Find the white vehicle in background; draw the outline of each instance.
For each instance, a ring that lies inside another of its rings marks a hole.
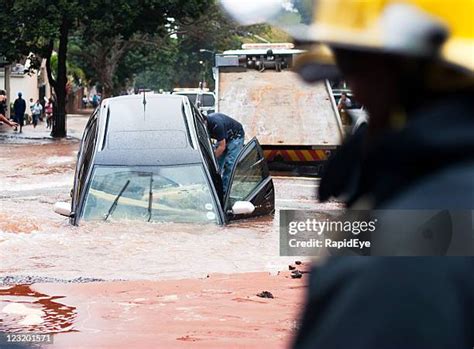
[[[194,106],[196,106],[203,114],[207,115],[215,112],[215,101],[216,101],[214,93],[209,91],[209,89],[205,88],[204,89],[198,88],[175,88],[172,93],[175,94],[186,96]]]

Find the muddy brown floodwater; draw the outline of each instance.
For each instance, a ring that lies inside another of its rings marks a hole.
[[[278,231],[278,210],[282,208],[323,209],[340,208],[339,203],[319,204],[315,196],[318,180],[306,178],[275,177],[276,199],[276,215],[232,224],[225,227],[208,225],[204,227],[182,224],[119,223],[83,223],[78,227],[70,226],[67,219],[52,212],[54,202],[68,200],[73,181],[74,168],[79,144],[78,139],[87,119],[83,117],[70,118],[69,124],[73,138],[60,141],[51,141],[44,130],[35,130],[25,126],[23,136],[17,136],[4,126],[0,126],[0,279],[17,283],[21,280],[40,281],[57,281],[98,279],[103,280],[160,280],[205,278],[208,274],[217,273],[227,274],[257,272],[269,272],[274,276],[295,260],[279,256]],[[31,308],[33,314],[46,314],[55,326],[67,326],[74,321],[75,309],[64,304],[53,296],[44,295],[25,286],[3,286],[0,290],[0,311],[5,302]],[[15,329],[15,312],[6,314],[3,310],[1,326],[11,330]],[[16,296],[20,301],[13,303]]]

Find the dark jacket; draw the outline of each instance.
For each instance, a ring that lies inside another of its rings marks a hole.
[[[361,168],[361,179],[351,200],[353,202],[366,195],[372,196],[376,208],[388,207],[409,208],[474,208],[474,181],[472,176],[474,168],[474,99],[469,96],[457,96],[433,102],[428,106],[417,110],[405,129],[399,132],[392,132],[383,136],[383,140],[377,143],[363,161]]]
[[[472,192],[474,184],[466,173],[471,171],[474,160],[474,103],[469,96],[456,96],[445,100],[431,103],[428,107],[419,109],[406,128],[399,132],[388,132],[382,136],[380,141],[371,146],[371,151],[366,154],[362,151],[367,130],[363,129],[348,140],[328,164],[320,184],[319,193],[320,200],[325,201],[332,196],[337,197],[342,196],[346,198],[349,207],[362,198],[370,198],[374,204],[374,208],[394,207],[417,208],[470,208],[474,207]],[[432,187],[437,181],[448,182],[436,189]],[[454,190],[460,190],[463,195],[452,195]],[[394,202],[399,200],[409,201],[404,204]],[[425,195],[417,195],[422,190]]]
[[[307,302],[299,331],[294,347],[300,349],[338,349],[342,348],[359,349],[466,349],[474,347],[474,258],[466,257],[339,257],[332,260],[323,267],[314,269],[311,275]]]
[[[14,112],[16,116],[24,116],[26,109],[26,104],[25,100],[21,98],[17,98],[14,103]]]
[[[298,349],[314,348],[329,349],[334,348],[373,349],[474,348],[474,257],[333,257],[322,267],[312,269],[307,303],[294,347]],[[340,181],[326,180],[324,188],[326,197],[331,193],[346,193],[352,203],[366,199],[379,209],[404,209],[429,208],[474,209],[474,99],[469,96],[457,96],[432,103],[424,108],[418,109],[403,130],[386,134],[364,158],[361,151],[349,151],[359,157],[352,164],[359,175],[357,182],[347,186]],[[333,171],[339,168],[333,165]]]

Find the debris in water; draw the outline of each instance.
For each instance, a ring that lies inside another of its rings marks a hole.
[[[302,278],[302,274],[303,275],[299,270],[295,270],[293,271],[292,272],[291,276],[293,279]]]
[[[273,299],[274,297],[272,293],[268,291],[262,291],[262,292],[257,294],[258,297],[263,298],[269,298]]]

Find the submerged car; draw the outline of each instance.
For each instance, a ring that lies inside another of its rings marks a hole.
[[[185,96],[146,94],[140,95],[115,97],[104,100],[91,116],[85,128],[78,155],[73,188],[71,192],[72,204],[59,203],[55,205],[55,212],[70,217],[71,224],[78,225],[80,221],[135,220],[153,222],[180,222],[225,224],[233,220],[269,214],[274,211],[274,186],[261,148],[256,138],[249,141],[241,151],[234,166],[228,191],[224,194],[217,163],[204,118]]]

